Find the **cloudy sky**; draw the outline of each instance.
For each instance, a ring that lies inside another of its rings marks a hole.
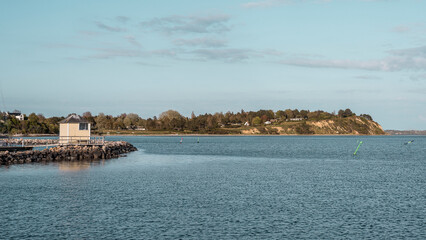
[[[114,115],[125,112],[134,112],[143,117],[151,117],[169,109],[174,109],[185,115],[231,111],[269,109],[299,109],[334,111],[347,108],[358,114],[368,113],[386,129],[426,129],[426,0],[235,0],[197,1],[193,0],[169,1],[117,1],[103,0],[45,1],[1,0],[0,5],[0,84],[1,95],[0,110],[20,110],[25,113],[42,113],[47,116],[89,111],[95,114],[102,112]]]

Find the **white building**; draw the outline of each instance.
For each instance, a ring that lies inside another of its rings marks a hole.
[[[24,120],[24,114],[23,114],[19,111],[15,111],[13,112],[6,112],[6,116],[9,117],[7,116],[12,116],[21,121]]]
[[[288,120],[293,121],[301,121],[305,119],[303,118],[291,118]]]

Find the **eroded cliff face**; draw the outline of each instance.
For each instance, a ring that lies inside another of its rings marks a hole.
[[[289,135],[298,134],[339,135],[343,134],[362,135],[384,135],[385,133],[382,127],[376,122],[357,116],[351,116],[353,117],[341,118],[337,118],[328,120],[295,122],[290,124],[265,127],[255,132],[251,131],[241,132],[244,134],[272,134]]]
[[[317,134],[343,134],[366,135],[384,135],[385,133],[382,127],[376,122],[364,118],[362,117],[355,116],[351,117],[332,120],[325,120],[314,122],[307,122],[311,129]]]

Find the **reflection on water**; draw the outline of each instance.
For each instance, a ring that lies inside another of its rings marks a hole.
[[[93,167],[98,167],[105,166],[108,160],[99,160],[94,161],[86,160],[88,161],[82,160],[84,161],[71,161],[49,162],[44,162],[24,164],[0,165],[0,175],[2,172],[17,170],[23,171],[24,170],[30,171],[33,170],[50,170],[57,169],[61,172],[73,172],[86,171]]]
[[[80,171],[87,170],[92,166],[102,166],[106,163],[105,162],[104,160],[100,161],[94,161],[96,162],[90,161],[84,161],[64,162],[60,162],[58,163],[58,167],[61,172],[75,172]]]

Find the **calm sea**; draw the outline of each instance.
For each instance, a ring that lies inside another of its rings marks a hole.
[[[426,239],[426,137],[410,136],[314,136],[184,137],[180,145],[181,136],[171,137],[110,137],[109,140],[125,140],[135,145],[139,150],[122,158],[96,162],[36,164],[13,165],[0,167],[0,239],[242,239]],[[356,156],[352,156],[360,141],[364,141]],[[414,140],[412,144],[403,145],[410,140]]]

